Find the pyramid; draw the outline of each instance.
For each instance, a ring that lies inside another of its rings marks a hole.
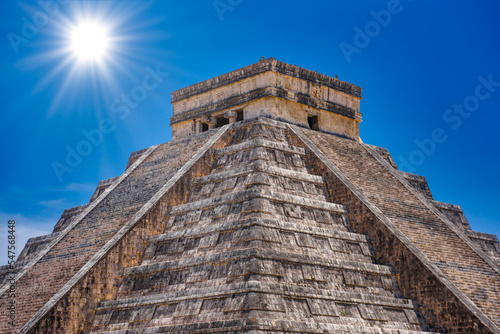
[[[270,58],[173,93],[172,141],[132,153],[123,175],[100,182],[88,204],[64,211],[52,234],[29,239],[14,268],[0,267],[2,310],[8,310],[11,277],[16,277],[15,322],[10,324],[9,312],[0,313],[0,333],[117,333],[121,334],[186,333],[266,334],[288,333],[500,333],[500,245],[496,236],[472,231],[459,206],[435,201],[424,177],[400,171],[387,150],[361,142],[359,135],[361,89],[357,86]]]

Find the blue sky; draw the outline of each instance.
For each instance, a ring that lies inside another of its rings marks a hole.
[[[121,175],[130,153],[171,139],[169,119],[172,115],[170,92],[258,61],[262,56],[271,57],[353,83],[363,88],[361,136],[364,142],[388,148],[396,162],[406,164],[402,169],[426,176],[435,199],[462,206],[474,230],[500,235],[499,187],[498,168],[500,160],[500,82],[499,3],[495,1],[428,1],[424,0],[378,1],[262,1],[256,0],[156,1],[4,1],[0,4],[1,56],[0,95],[2,99],[0,118],[1,171],[0,196],[0,263],[6,263],[7,219],[17,219],[18,246],[30,237],[51,232],[63,209],[87,203],[99,180]],[[81,62],[67,50],[72,27],[89,20],[102,22],[108,29],[110,48],[101,62]],[[150,72],[156,72],[156,82],[150,82],[151,89],[145,90],[143,80]],[[86,156],[66,162],[68,153],[80,149]],[[127,104],[122,96],[134,94],[138,99]],[[91,134],[97,136],[89,148],[83,144]],[[69,167],[56,173],[53,166]],[[103,137],[95,135],[100,129]]]

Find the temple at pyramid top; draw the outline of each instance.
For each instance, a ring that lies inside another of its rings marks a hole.
[[[360,105],[361,87],[319,73],[282,62],[272,58],[266,59],[262,58],[259,62],[178,90],[172,93],[173,113],[170,124],[173,130],[173,138],[194,134],[241,120],[259,117],[267,117],[325,132],[343,135],[353,139],[359,140],[359,124],[361,120]]]

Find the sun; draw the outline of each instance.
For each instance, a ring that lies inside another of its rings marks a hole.
[[[72,35],[72,49],[75,55],[82,60],[100,60],[104,55],[108,46],[108,38],[106,28],[96,23],[84,23],[74,28]]]

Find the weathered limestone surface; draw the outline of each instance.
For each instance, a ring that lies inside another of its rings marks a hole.
[[[290,144],[285,123],[264,119],[254,119],[235,124],[229,145],[216,151],[214,163],[208,174],[193,181],[188,202],[171,208],[164,234],[151,237],[140,266],[125,268],[116,301],[102,303],[97,307],[92,333],[124,333],[127,329],[139,333],[177,332],[182,333],[230,332],[237,333],[250,332],[283,333],[291,331],[305,333],[343,332],[376,333],[383,329],[388,333],[415,333],[426,330],[428,326],[414,302],[403,298],[392,269],[375,263],[369,240],[366,236],[353,233],[344,206],[333,203],[326,191],[324,177],[310,173],[306,165],[305,149]]]
[[[93,209],[80,219],[75,226],[68,226],[59,235],[60,239],[35,263],[17,280],[17,330],[22,326],[38,311],[96,254],[98,250],[106,244],[176,172],[206,141],[213,133],[205,133],[198,136],[161,145],[152,148],[143,155],[144,160],[140,161],[135,169],[129,168],[129,174],[124,174],[124,178],[111,192],[102,194],[101,200]],[[10,333],[14,332],[7,323],[6,314],[2,313],[0,317],[0,333]],[[116,289],[112,286],[108,286],[106,290],[101,292],[103,298],[112,295]],[[0,300],[0,307],[6,308],[7,299],[4,294]],[[69,328],[77,327],[81,324],[67,324]],[[128,259],[128,263],[134,263],[134,259]]]
[[[8,326],[6,313],[0,313],[0,333],[118,333],[122,334],[183,333],[269,334],[274,333],[500,333],[500,245],[496,236],[472,231],[460,206],[435,201],[424,177],[399,171],[388,150],[362,143],[358,136],[360,87],[279,61],[271,58],[172,93],[174,141],[131,153],[124,175],[100,182],[88,204],[65,210],[51,234],[30,239],[13,270],[0,266],[0,282],[15,274],[17,278],[17,327]],[[0,308],[6,309],[7,298],[0,296]],[[0,295],[9,287],[2,286]]]
[[[317,117],[318,121],[317,126],[321,130],[344,135],[359,140],[359,124],[361,117],[359,110],[359,105],[361,97],[361,88],[352,84],[270,58],[237,70],[179,90],[171,94],[174,112],[171,122],[173,137],[189,135],[198,132],[197,126],[198,122],[206,123],[210,127],[217,123],[217,119],[222,120],[229,118],[228,113],[241,112],[244,119],[248,119],[260,116],[285,120],[292,123],[308,127],[308,117]]]
[[[445,278],[453,283],[464,302],[470,302],[471,313],[475,312],[475,306],[484,314],[483,321],[491,321],[489,331],[497,332],[500,322],[500,276],[497,268],[491,259],[471,247],[472,242],[466,237],[461,237],[452,227],[453,223],[448,224],[425,205],[424,201],[413,193],[393,174],[401,173],[395,170],[391,174],[389,163],[385,166],[369,150],[368,147],[354,141],[309,130],[302,130],[307,136],[353,185],[370,202],[387,218],[416,249],[423,260],[428,260],[436,271],[435,275],[443,274]],[[479,325],[473,318],[468,319],[461,313],[447,319],[433,313],[443,309],[448,315],[457,310],[458,305],[451,306],[450,300],[439,301],[428,299],[439,292],[444,293],[444,288],[429,287],[426,282],[417,282],[418,277],[408,277],[409,281],[402,285],[418,296],[417,300],[426,306],[424,314],[447,330],[457,331],[464,327],[472,329]],[[360,210],[359,202],[349,209],[352,214],[359,211],[354,217],[363,233],[369,234],[373,239],[377,239],[374,233],[378,230],[371,226],[375,217],[364,210]],[[397,246],[382,243],[387,241],[387,235],[380,239],[379,247],[388,247],[382,256],[387,260],[397,262],[392,253]],[[414,263],[415,267],[404,265],[397,269],[405,269],[405,276],[416,272],[419,263]],[[458,323],[459,319],[474,322],[474,324]],[[344,201],[355,202],[349,193],[350,198]],[[463,312],[467,313],[466,307]]]

